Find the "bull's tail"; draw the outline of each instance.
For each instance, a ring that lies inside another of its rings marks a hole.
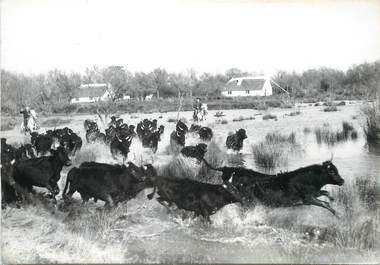
[[[78,169],[79,168],[74,167],[68,172],[65,185],[64,189],[62,193],[62,197],[65,198],[67,198],[67,192],[66,194],[69,185],[73,180],[73,178],[75,174]]]

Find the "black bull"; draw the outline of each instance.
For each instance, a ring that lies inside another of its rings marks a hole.
[[[59,193],[59,189],[57,183],[61,176],[60,173],[64,165],[69,166],[71,162],[62,146],[56,150],[51,150],[53,155],[49,156],[25,160],[17,161],[14,167],[14,178],[16,182],[21,186],[25,188],[29,191],[33,193],[33,186],[45,187],[52,193],[53,197]]]
[[[79,168],[74,167],[69,171],[63,193],[65,200],[69,199],[77,190],[80,194],[84,204],[86,202],[91,198],[98,199],[106,202],[105,206],[113,207],[117,203],[133,198],[141,191],[144,189],[152,186],[150,179],[156,175],[156,172],[152,165],[147,165],[140,167],[138,167],[132,163],[127,163],[128,166],[122,165],[114,165],[92,162],[85,162],[81,164]],[[66,192],[69,187],[68,194]]]
[[[269,175],[254,171],[249,169],[233,167],[212,168],[204,159],[205,164],[211,168],[222,172],[222,178],[225,183],[229,182],[236,187],[242,196],[246,201],[251,202],[258,200],[265,205],[273,207],[285,207],[303,205],[315,205],[326,209],[335,215],[336,213],[327,202],[317,199],[317,197],[326,196],[331,200],[333,199],[326,190],[321,190],[322,187],[328,184],[337,185],[343,185],[344,181],[339,174],[335,165],[330,161],[323,162],[322,165],[313,165],[305,167],[289,172],[282,173],[275,175]]]
[[[229,185],[217,185],[199,182],[194,180],[160,177],[158,177],[153,180],[154,185],[154,189],[152,193],[148,195],[148,199],[152,199],[156,190],[159,196],[157,199],[158,202],[165,206],[165,201],[170,207],[174,202],[178,208],[194,212],[196,217],[198,216],[202,216],[211,223],[210,216],[226,205],[237,202],[241,202],[241,199],[237,192],[234,188]]]

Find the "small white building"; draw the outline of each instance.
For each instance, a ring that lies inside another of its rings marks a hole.
[[[70,103],[89,103],[99,101],[104,101],[108,99],[112,96],[112,92],[111,87],[109,84],[85,84],[80,86],[75,92],[74,96],[71,100]]]
[[[262,76],[257,77],[245,77],[233,78],[228,81],[225,87],[222,92],[222,96],[223,95],[227,97],[244,96],[267,96],[272,95],[272,87],[270,78]]]

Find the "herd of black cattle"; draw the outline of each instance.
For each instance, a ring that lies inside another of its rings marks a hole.
[[[213,134],[212,129],[194,124],[189,129],[184,122],[178,121],[175,129],[170,136],[170,145],[173,150],[179,150],[183,156],[194,158],[203,163],[212,170],[220,171],[223,184],[217,185],[184,178],[171,178],[159,175],[151,163],[138,167],[131,162],[125,163],[132,140],[136,135],[140,140],[143,147],[150,148],[155,154],[161,136],[164,131],[164,126],[157,126],[157,120],[145,119],[138,124],[135,133],[135,126],[125,124],[122,119],[112,117],[108,128],[102,134],[95,121],[85,120],[84,125],[87,143],[102,142],[109,145],[112,156],[122,155],[124,159],[123,164],[108,164],[91,161],[82,163],[79,167],[74,167],[69,170],[62,196],[65,206],[73,203],[72,196],[75,192],[79,193],[84,204],[90,199],[105,201],[105,207],[111,207],[135,197],[141,191],[147,188],[153,188],[153,192],[146,197],[151,200],[157,191],[157,201],[168,208],[174,203],[178,208],[194,212],[196,216],[202,216],[210,222],[210,216],[225,205],[238,202],[246,206],[254,205],[258,202],[271,207],[287,207],[301,205],[313,205],[325,208],[335,214],[328,202],[317,198],[325,195],[330,200],[334,200],[326,190],[320,189],[327,184],[342,185],[344,181],[331,161],[300,168],[294,171],[270,175],[241,167],[222,167],[216,168],[208,163],[204,157],[207,150],[207,143],[200,143],[195,146],[185,146],[186,133],[197,134],[203,142],[211,141]],[[32,201],[35,193],[33,186],[46,188],[50,193],[48,197],[56,203],[55,197],[60,191],[58,185],[63,167],[72,165],[70,159],[82,146],[82,138],[66,127],[62,129],[48,130],[45,134],[31,133],[31,143],[17,148],[6,143],[6,138],[1,138],[1,163],[2,207],[12,202]],[[239,129],[236,133],[227,137],[226,142],[227,148],[238,151],[243,147],[243,142],[247,137],[245,129]]]

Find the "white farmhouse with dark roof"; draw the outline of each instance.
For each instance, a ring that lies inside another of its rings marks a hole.
[[[109,99],[111,96],[111,88],[109,84],[84,84],[79,87],[80,88],[75,91],[74,97],[71,99],[70,103],[87,103],[99,101],[103,101]]]
[[[272,87],[270,78],[262,76],[258,77],[245,77],[233,78],[228,81],[223,91],[222,90],[222,95],[227,97],[244,96],[267,96],[272,95]]]

